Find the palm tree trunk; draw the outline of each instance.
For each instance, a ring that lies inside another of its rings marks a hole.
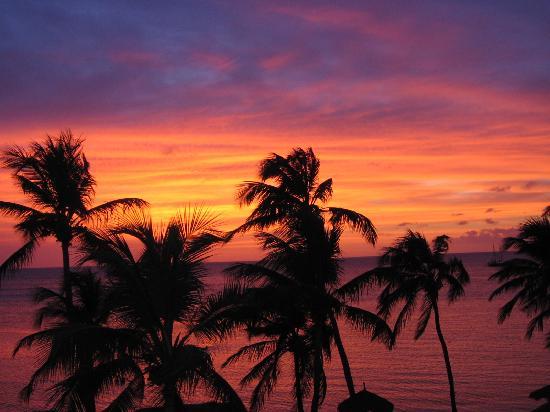
[[[313,394],[311,404],[311,412],[318,412],[320,404],[321,378],[321,368],[320,364],[322,361],[316,350],[314,361],[314,381]]]
[[[182,403],[178,393],[177,388],[175,383],[168,383],[164,385],[162,392],[164,400],[164,406],[163,408],[165,412],[179,412],[182,408]]]
[[[95,395],[91,388],[85,386],[81,387],[78,393],[82,407],[85,412],[96,412]],[[87,375],[92,376],[94,363],[93,362],[93,355],[87,351],[83,351],[80,355],[80,360],[79,369],[85,376]]]
[[[322,366],[323,360],[321,336],[321,332],[319,326],[315,325],[315,331],[314,364],[314,373],[313,394],[311,404],[311,412],[318,412],[320,406],[321,394]]]
[[[449,383],[451,404],[452,412],[457,412],[456,399],[454,383],[449,354],[447,346],[443,336],[440,323],[439,312],[438,307],[436,302],[433,306],[435,323],[437,333],[442,349],[444,357],[447,373]]]
[[[302,371],[301,363],[299,355],[295,350],[293,354],[294,356],[294,362],[295,384],[296,408],[298,412],[305,412],[303,401],[303,392],[301,382],[302,375],[301,371]]]
[[[331,325],[333,329],[334,335],[334,340],[338,350],[341,361],[345,379],[350,397],[355,394],[355,390],[350,366],[349,361],[342,342],[337,321],[333,313],[331,313],[330,316]]]
[[[85,412],[95,412],[96,410],[95,397],[91,390],[84,388],[84,389],[79,395],[81,398],[82,407],[83,407]]]
[[[63,262],[63,290],[64,294],[68,301],[72,304],[73,302],[72,290],[71,277],[70,266],[69,245],[69,241],[62,241],[61,244],[62,248]]]

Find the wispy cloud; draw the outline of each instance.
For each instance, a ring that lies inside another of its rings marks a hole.
[[[98,201],[121,196],[141,195],[151,201],[154,212],[163,217],[190,201],[206,204],[223,213],[227,228],[239,224],[248,211],[235,205],[235,184],[256,178],[258,162],[271,152],[286,153],[295,146],[313,146],[322,160],[322,177],[334,177],[335,203],[367,214],[379,228],[381,248],[401,234],[401,228],[412,225],[426,229],[426,236],[445,233],[461,237],[465,226],[480,233],[490,223],[484,218],[500,210],[498,226],[513,227],[530,214],[538,214],[548,202],[549,182],[550,94],[550,44],[547,40],[549,10],[537,2],[522,4],[521,20],[512,1],[499,3],[440,1],[381,3],[342,2],[320,5],[286,2],[267,3],[175,2],[159,7],[149,3],[97,2],[82,4],[61,0],[54,2],[0,2],[0,116],[5,144],[29,142],[69,126],[86,138],[86,151],[98,180]],[[0,172],[0,199],[18,199],[5,172]],[[359,254],[372,253],[354,236],[344,250]],[[6,224],[3,235],[17,243]],[[226,249],[239,256],[239,243]],[[490,238],[478,235],[478,246]],[[464,242],[453,249],[470,248]]]

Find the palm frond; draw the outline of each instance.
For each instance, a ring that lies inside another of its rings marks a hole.
[[[354,301],[358,301],[364,292],[368,292],[370,288],[381,286],[386,282],[390,281],[393,276],[394,272],[392,268],[379,267],[368,271],[353,278],[335,290],[334,294],[336,296]]]
[[[363,332],[371,335],[372,340],[378,340],[389,345],[392,337],[392,331],[384,319],[373,313],[364,309],[346,305],[344,309],[344,313],[346,318],[354,327]]]
[[[333,184],[332,178],[329,178],[318,185],[315,191],[311,203],[315,203],[316,200],[320,200],[323,204],[324,203],[328,202],[332,196],[333,192],[332,184]]]
[[[249,307],[247,304],[247,289],[237,283],[227,283],[221,291],[206,297],[199,309],[198,309],[196,321],[190,332],[201,338],[205,338],[209,340],[218,339],[222,339],[232,334],[235,330],[246,322],[246,316],[241,316],[249,311]]]
[[[423,335],[428,324],[430,319],[433,307],[431,301],[426,297],[423,302],[421,309],[421,313],[418,320],[417,326],[414,337],[415,340],[419,339]]]
[[[246,408],[241,398],[232,386],[218,373],[215,370],[212,366],[207,366],[209,367],[199,369],[199,373],[206,385],[207,392],[216,400],[222,402],[225,407],[234,412],[246,412]]]
[[[540,331],[541,333],[544,329],[544,324],[547,319],[550,319],[550,308],[539,312],[536,316],[532,318],[528,324],[526,332],[526,338],[531,339],[535,331]]]
[[[26,243],[15,252],[6,259],[0,266],[0,281],[10,274],[10,272],[17,271],[21,269],[32,261],[33,255],[35,250],[39,244],[39,239],[33,238]]]
[[[107,407],[104,412],[129,412],[134,411],[139,407],[144,396],[145,384],[143,375],[141,373],[136,375]]]
[[[345,224],[361,234],[367,241],[373,245],[375,245],[377,238],[377,232],[372,222],[365,216],[357,212],[348,209],[333,207],[329,207],[328,209],[330,213],[330,222],[335,225]]]
[[[104,223],[114,214],[118,212],[126,212],[132,208],[141,208],[148,207],[150,203],[138,198],[124,198],[106,202],[87,210],[84,217],[86,221],[93,220],[98,220]]]
[[[3,214],[4,216],[8,216],[20,218],[24,218],[31,214],[40,214],[41,212],[33,208],[23,205],[16,203],[10,202],[0,201],[0,214]]]
[[[266,352],[273,351],[277,343],[277,340],[271,339],[272,340],[267,340],[253,343],[242,347],[235,353],[226,359],[222,364],[222,368],[226,367],[230,365],[243,359],[243,358],[249,361],[255,361],[262,357],[266,356]]]

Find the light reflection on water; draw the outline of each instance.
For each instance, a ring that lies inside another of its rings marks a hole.
[[[467,288],[465,298],[450,306],[443,302],[441,306],[442,326],[449,348],[456,384],[458,406],[461,411],[530,411],[539,404],[528,398],[529,392],[550,382],[550,351],[544,349],[543,339],[540,334],[531,341],[524,340],[526,320],[522,314],[514,314],[504,325],[496,325],[496,314],[503,301],[488,302],[487,297],[496,285],[486,280],[494,269],[485,265],[491,254],[462,254],[462,258],[471,274],[472,282]],[[357,388],[366,387],[392,401],[398,410],[417,411],[443,411],[449,409],[447,378],[439,344],[432,323],[419,341],[412,340],[414,319],[399,341],[395,350],[389,351],[378,343],[372,343],[358,332],[342,325],[342,332]],[[12,360],[11,353],[17,340],[32,331],[32,311],[29,296],[34,286],[56,287],[59,269],[33,269],[24,271],[14,279],[4,282],[0,294],[0,408],[7,411],[26,409],[17,399],[17,393],[25,384],[32,370],[33,358],[29,352],[23,352]],[[348,396],[336,351],[328,371],[328,391],[323,411],[334,411],[338,403]],[[277,388],[265,407],[265,411],[287,411],[292,409],[288,364],[283,368]],[[211,348],[218,366],[226,357],[247,341],[241,336]],[[376,264],[374,258],[356,258],[345,260],[345,277],[356,275]],[[222,270],[225,264],[212,263],[207,281],[211,290],[217,290],[223,283]],[[222,369],[222,373],[237,389],[239,380],[245,373],[247,364],[240,364]],[[361,306],[374,309],[376,297],[376,293],[364,297]],[[37,401],[30,406],[41,406],[39,393]],[[248,396],[249,390],[240,390],[244,398]]]

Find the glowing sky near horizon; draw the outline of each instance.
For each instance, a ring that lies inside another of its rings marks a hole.
[[[413,2],[205,2],[131,2],[7,1],[0,3],[0,144],[25,144],[68,127],[86,139],[86,152],[98,181],[97,201],[137,195],[151,202],[154,218],[165,219],[187,203],[207,205],[223,219],[222,229],[239,225],[249,210],[239,208],[234,199],[237,183],[255,178],[258,162],[271,152],[285,154],[295,146],[312,146],[321,160],[321,178],[334,177],[334,204],[358,210],[373,219],[381,239],[375,250],[353,235],[345,237],[344,255],[372,255],[410,227],[431,236],[444,232],[454,238],[453,251],[489,250],[528,216],[538,214],[550,201],[550,3],[538,1],[435,1]],[[259,256],[252,239],[244,237],[216,253],[215,260],[246,259]],[[11,230],[12,220],[2,218],[0,225],[0,260],[22,242]],[[5,172],[0,172],[0,199],[23,201]],[[58,265],[60,256],[52,242],[39,253],[34,265]]]

